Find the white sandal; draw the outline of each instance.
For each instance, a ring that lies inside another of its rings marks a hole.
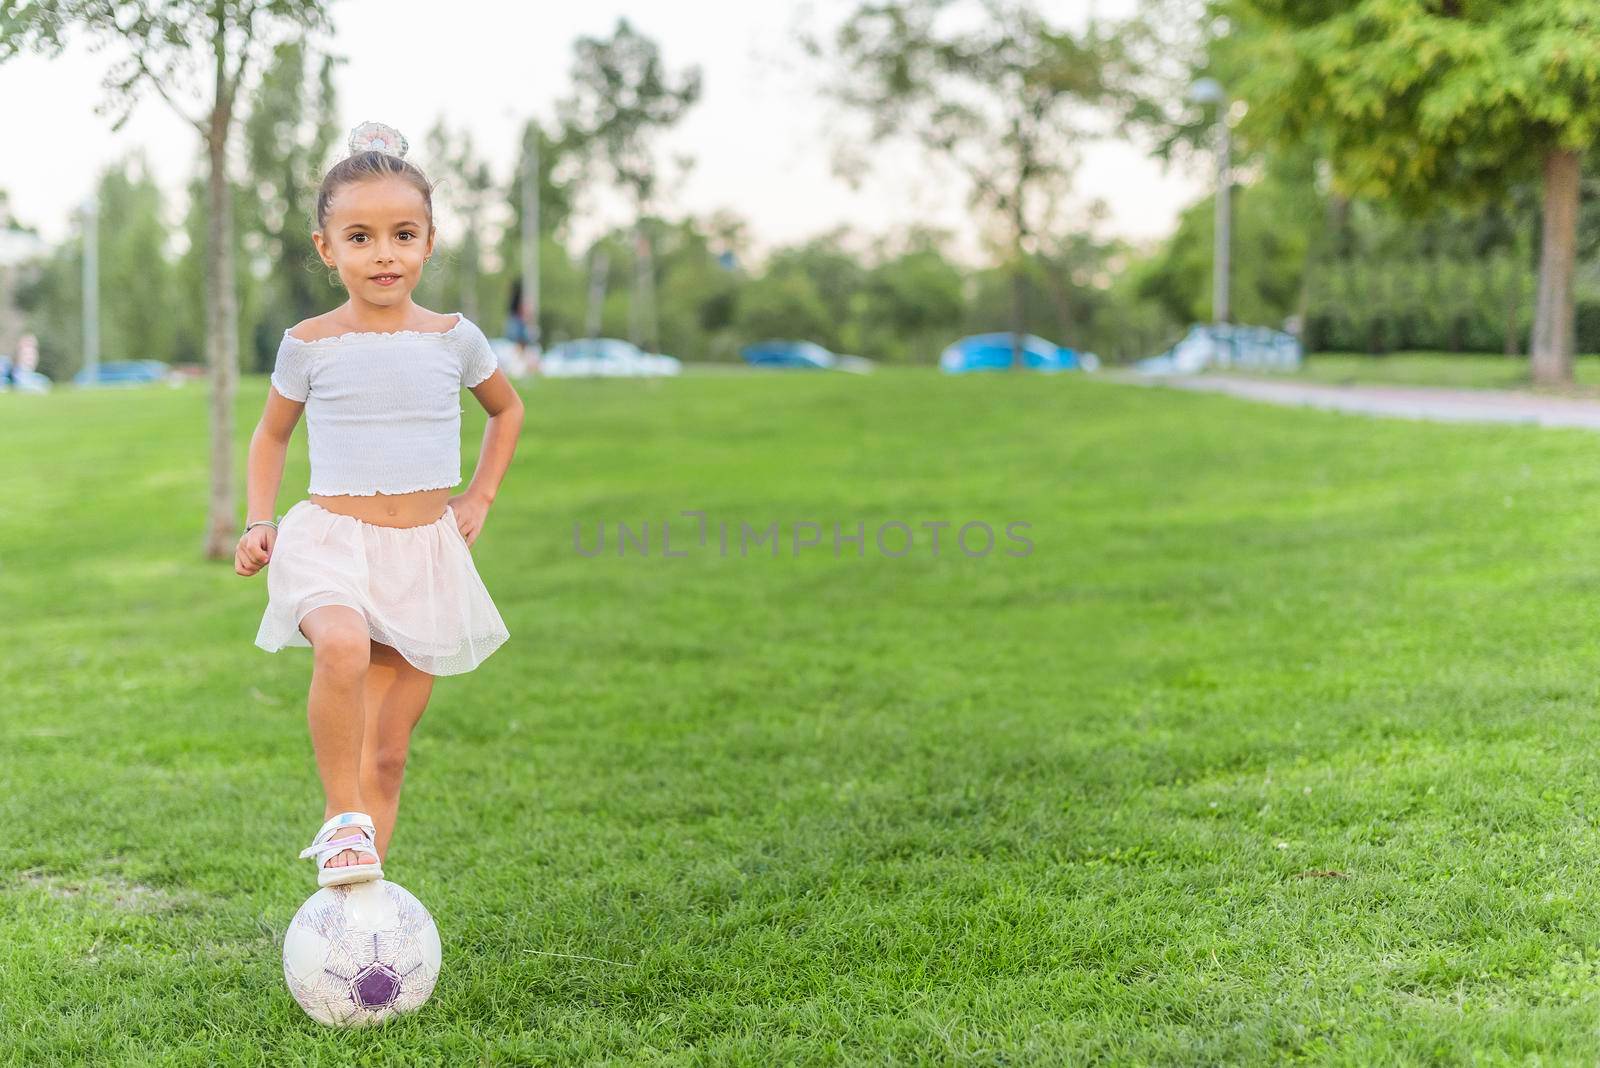
[[[335,815],[326,821],[313,840],[312,844],[299,854],[300,858],[316,857],[319,888],[382,879],[381,862],[335,866],[327,866],[328,859],[346,850],[378,856],[375,841],[375,827],[369,815],[359,812],[346,812]]]

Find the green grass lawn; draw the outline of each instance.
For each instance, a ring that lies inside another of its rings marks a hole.
[[[473,554],[513,636],[478,672],[441,680],[418,733],[387,873],[433,910],[446,947],[441,985],[424,1011],[369,1032],[330,1032],[307,1020],[285,992],[279,955],[285,924],[315,885],[311,863],[294,857],[322,819],[304,712],[310,651],[254,648],[266,582],[199,559],[206,478],[205,394],[198,385],[0,400],[0,1056],[3,1065],[1125,1064],[1593,1064],[1600,1055],[1600,865],[1598,438],[1586,432],[1373,420],[1084,378],[876,373],[547,382],[529,386],[522,448]],[[674,520],[675,558],[575,554],[572,524],[661,522],[689,508],[733,524],[933,522],[1030,522],[1030,556],[932,554],[736,556],[691,547],[692,520]],[[251,378],[238,402],[238,469],[266,383]],[[304,496],[304,430],[298,430],[278,510]],[[468,471],[484,416],[464,394]]]
[[[1527,356],[1509,357],[1487,354],[1455,354],[1432,352],[1404,352],[1380,356],[1342,353],[1315,353],[1304,360],[1301,370],[1291,375],[1263,374],[1257,377],[1292,378],[1296,380],[1340,384],[1410,385],[1528,390],[1559,395],[1600,398],[1600,356],[1584,355],[1575,360],[1573,388],[1551,389],[1533,387]]]

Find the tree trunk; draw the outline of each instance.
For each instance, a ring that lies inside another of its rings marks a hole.
[[[607,288],[609,267],[609,257],[604,248],[597,244],[591,255],[591,264],[585,332],[587,338],[598,338],[603,328],[603,307]]]
[[[236,550],[241,524],[236,513],[234,481],[233,410],[238,370],[238,314],[235,275],[233,207],[226,165],[226,146],[231,123],[231,102],[225,99],[219,70],[217,102],[211,113],[207,141],[209,175],[207,353],[211,383],[210,406],[211,480],[205,554],[208,559],[230,559]]]
[[[1507,288],[1506,316],[1504,334],[1504,355],[1508,357],[1519,357],[1521,347],[1518,326],[1520,307],[1521,276],[1514,256]]]
[[[1075,319],[1072,308],[1072,281],[1069,267],[1063,262],[1050,271],[1051,287],[1051,294],[1056,313],[1058,335],[1062,344],[1075,349],[1082,349],[1081,339],[1076,337]]]
[[[1533,380],[1538,385],[1571,385],[1573,378],[1575,315],[1573,295],[1581,170],[1581,156],[1575,149],[1552,150],[1545,158],[1544,203],[1538,294],[1530,348]]]
[[[1011,370],[1021,370],[1024,366],[1022,353],[1025,318],[1025,276],[1021,249],[1018,248],[1012,270],[1011,361]]]
[[[1327,224],[1328,228],[1329,258],[1335,260],[1347,258],[1349,254],[1348,237],[1349,219],[1351,204],[1349,199],[1336,193],[1332,193],[1329,200]]]
[[[468,216],[466,230],[462,240],[461,293],[460,300],[462,315],[475,322],[479,320],[479,310],[478,299],[480,246],[477,234],[476,213]]]
[[[1026,241],[1028,229],[1024,205],[1024,178],[1019,177],[1010,203],[1013,211],[1014,245],[1011,277],[1012,293],[1011,330],[1012,335],[1011,370],[1018,371],[1025,369],[1023,354],[1023,340],[1026,323]],[[1024,165],[1019,173],[1026,173],[1025,158]]]
[[[654,273],[652,247],[645,225],[641,207],[634,231],[634,290],[630,308],[630,341],[647,352],[654,352],[657,346],[654,300]]]
[[[1034,140],[1024,110],[1017,110],[1011,116],[1012,138],[1016,153],[1016,170],[1008,206],[1011,214],[1013,244],[1011,333],[1012,339],[1010,368],[1014,371],[1024,370],[1023,341],[1026,325],[1026,273],[1029,229],[1025,200],[1030,177],[1033,173]]]
[[[1322,280],[1317,276],[1323,268],[1338,257],[1340,250],[1340,237],[1348,209],[1348,201],[1336,194],[1330,194],[1325,210],[1323,227],[1313,233],[1308,243],[1302,266],[1302,276],[1296,299],[1296,318],[1300,327],[1295,332],[1305,351],[1309,351],[1313,343],[1319,341],[1310,325],[1313,303],[1317,296],[1315,288]]]

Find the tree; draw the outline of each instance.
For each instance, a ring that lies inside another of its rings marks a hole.
[[[44,245],[34,229],[13,218],[8,193],[0,187],[0,351],[14,352],[16,343],[27,330],[20,315],[19,289],[32,284],[38,276],[38,260],[43,259]]]
[[[851,302],[852,313],[847,323],[841,323],[841,347],[851,353],[891,362],[935,363],[940,351],[959,334],[966,309],[965,281],[959,268],[944,255],[945,234],[915,228],[902,239],[881,240],[873,251],[874,264],[868,269]]]
[[[736,296],[734,323],[742,338],[751,341],[773,338],[826,339],[836,328],[825,303],[811,278],[797,270],[769,271],[741,287]]]
[[[246,174],[242,184],[248,191],[239,228],[263,272],[260,315],[241,333],[251,341],[243,365],[257,371],[269,370],[284,327],[325,310],[333,290],[325,281],[326,272],[308,236],[314,225],[315,196],[327,162],[340,138],[333,72],[338,60],[330,55],[316,53],[304,40],[296,39],[277,45],[252,97],[252,108],[244,123]]]
[[[452,134],[441,117],[433,126],[426,138],[435,182],[441,182],[450,197],[461,224],[461,234],[450,241],[458,258],[457,273],[459,308],[466,317],[475,321],[479,318],[478,302],[484,245],[483,236],[484,216],[494,192],[493,181],[487,163],[479,158],[469,133]]]
[[[175,278],[162,194],[152,177],[142,152],[108,166],[95,186],[99,276],[99,327],[103,350],[110,359],[162,358],[173,352],[179,321],[170,313],[175,302]],[[41,368],[56,379],[69,378],[82,368],[83,239],[79,235],[53,249],[35,277],[18,292],[19,303],[28,311],[40,344]]]
[[[687,219],[650,228],[664,297],[660,309],[661,351],[688,359],[724,358],[736,356],[728,331],[735,313],[740,277],[720,259],[718,245],[739,240],[742,223],[726,213],[707,220]]]
[[[566,138],[589,162],[602,165],[615,185],[633,200],[635,284],[630,320],[632,341],[652,350],[657,344],[650,242],[643,223],[657,191],[658,171],[655,148],[660,135],[677,123],[700,96],[702,79],[699,67],[690,67],[675,77],[664,68],[657,43],[638,33],[623,17],[609,39],[585,37],[575,42],[574,91],[559,107]]]
[[[538,170],[539,274],[538,321],[535,336],[544,344],[581,333],[586,281],[559,240],[570,220],[576,180],[570,172],[581,169],[575,144],[551,136],[537,120],[527,119],[520,133],[516,162],[505,190],[504,210],[508,218],[497,247],[501,268],[490,287],[495,305],[509,312],[513,280],[522,277],[525,174]],[[532,294],[523,290],[524,304],[530,303]]]
[[[169,310],[172,305],[172,267],[168,250],[169,231],[163,216],[163,197],[142,154],[136,154],[124,164],[107,170],[98,186],[99,264],[102,348],[113,359],[159,358],[172,349],[176,324]]]
[[[1234,248],[1231,288],[1235,322],[1280,325],[1299,311],[1311,245],[1323,229],[1323,206],[1315,194],[1311,177],[1296,154],[1280,153],[1267,160],[1260,178],[1234,192],[1232,237]],[[1214,193],[1189,207],[1180,215],[1176,229],[1150,261],[1140,264],[1138,290],[1145,298],[1155,301],[1178,323],[1207,322],[1212,304],[1214,212]]]
[[[855,324],[857,297],[866,283],[868,269],[846,246],[848,232],[842,227],[798,245],[774,251],[769,258],[765,272],[766,277],[788,274],[804,274],[826,308],[826,321],[813,332],[793,335],[816,341],[831,349],[847,348],[854,352],[864,343],[861,338],[848,336],[847,326]]]
[[[1573,296],[1583,151],[1600,131],[1600,14],[1591,0],[1430,0],[1423,2],[1292,3],[1287,0],[1214,0],[1212,11],[1227,29],[1219,48],[1241,58],[1235,92],[1250,103],[1245,122],[1255,136],[1281,144],[1325,136],[1336,186],[1342,194],[1391,200],[1424,214],[1444,200],[1481,203],[1504,195],[1517,181],[1538,180],[1544,192],[1537,305],[1531,343],[1533,380],[1544,385],[1571,383],[1575,325]]]
[[[1028,0],[975,0],[977,19],[961,22],[952,17],[962,13],[951,0],[868,0],[839,28],[832,47],[844,70],[831,91],[842,103],[869,116],[873,141],[907,135],[931,154],[954,164],[970,183],[970,201],[1000,223],[1012,272],[1013,367],[1022,367],[1021,335],[1026,333],[1024,264],[1036,248],[1041,216],[1065,183],[1076,143],[1088,135],[1082,114],[1116,100],[1113,83],[1126,56],[1118,41],[1093,25],[1081,36],[1051,27]],[[818,42],[807,42],[814,55],[824,50]]]
[[[204,554],[215,561],[232,558],[240,525],[235,503],[233,405],[238,373],[238,321],[233,208],[228,171],[228,151],[240,90],[258,52],[281,36],[293,37],[329,27],[322,0],[137,0],[0,0],[0,62],[25,50],[58,56],[72,32],[82,32],[98,46],[120,46],[126,53],[109,71],[103,84],[110,97],[100,110],[118,112],[112,129],[121,129],[136,105],[142,88],[151,88],[198,132],[206,149],[208,164],[208,358],[211,375],[211,477]],[[203,111],[196,115],[182,97],[201,96]]]

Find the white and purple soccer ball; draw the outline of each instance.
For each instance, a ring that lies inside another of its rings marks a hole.
[[[418,899],[394,882],[376,880],[351,885],[323,887],[305,901],[289,925],[282,948],[285,977],[292,995],[310,1017],[329,1026],[349,1027],[373,1024],[420,1008],[432,994],[441,967],[441,944],[435,921]]]

